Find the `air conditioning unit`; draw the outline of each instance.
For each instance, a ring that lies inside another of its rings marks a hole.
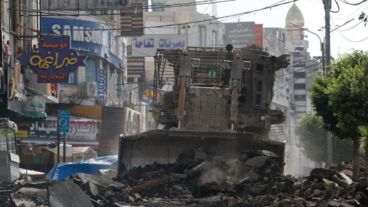
[[[80,84],[79,83],[78,90],[78,97],[83,98],[96,98],[97,96],[97,83],[95,82],[84,82]]]

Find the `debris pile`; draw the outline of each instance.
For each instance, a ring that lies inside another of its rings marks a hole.
[[[341,166],[334,169],[323,169],[317,168],[311,171],[310,176],[298,179],[282,175],[282,161],[275,157],[262,154],[248,153],[237,159],[224,160],[198,158],[199,156],[189,153],[179,157],[176,163],[164,165],[158,164],[133,169],[122,174],[115,179],[105,175],[76,174],[61,182],[51,182],[45,187],[22,184],[6,186],[11,189],[0,189],[0,206],[75,206],[87,207],[100,206],[115,206],[120,207],[124,206],[181,207],[233,206],[258,207],[264,206],[277,207],[327,206],[338,207],[368,206],[368,177],[363,177],[359,180],[354,182],[351,178],[351,170],[347,167]]]

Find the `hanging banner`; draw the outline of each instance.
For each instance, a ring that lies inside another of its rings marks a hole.
[[[38,83],[68,83],[69,79],[69,75],[68,74],[76,70],[80,66],[85,66],[84,61],[86,57],[84,56],[80,56],[76,50],[70,48],[70,38],[66,36],[64,37],[45,36],[39,39],[39,46],[32,49],[30,53],[27,53],[20,57],[20,60],[23,65],[28,65],[38,76]]]

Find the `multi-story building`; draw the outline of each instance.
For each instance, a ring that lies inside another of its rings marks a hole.
[[[70,131],[66,135],[66,143],[72,147],[89,147],[98,151],[101,155],[112,154],[117,150],[118,136],[125,130],[124,119],[126,112],[124,105],[124,79],[126,79],[127,64],[126,52],[126,41],[116,28],[120,28],[119,24],[120,16],[116,14],[115,8],[110,11],[96,8],[86,11],[81,5],[81,11],[75,10],[73,1],[44,0],[42,5],[38,0],[26,1],[0,1],[1,39],[0,84],[0,113],[2,117],[14,117],[19,129],[17,135],[19,139],[23,156],[21,160],[27,160],[28,168],[32,165],[37,167],[41,170],[48,171],[42,167],[50,165],[51,156],[42,148],[37,146],[51,146],[56,144],[57,132],[57,115],[59,110],[66,110],[71,113],[70,122]],[[68,78],[62,83],[40,82],[39,76],[33,69],[31,70],[27,62],[22,62],[21,55],[26,55],[43,47],[51,47],[52,45],[41,46],[40,41],[50,37],[57,38],[69,35],[70,41],[68,45],[78,56],[85,56],[84,64],[68,74]],[[49,14],[40,16],[40,8]],[[96,17],[90,17],[94,12]],[[77,12],[81,16],[75,16]],[[32,159],[35,155],[38,159]]]
[[[275,79],[273,95],[273,99],[271,104],[271,108],[276,109],[283,111],[285,117],[285,121],[280,124],[275,124],[271,126],[270,137],[271,139],[281,141],[286,143],[290,142],[290,114],[289,91],[289,75],[287,69],[283,68],[275,72]],[[268,52],[270,55],[277,56],[288,54],[286,47],[286,34],[285,29],[281,28],[264,28],[264,50]]]
[[[290,64],[287,70],[289,78],[288,80],[289,92],[290,114],[290,138],[288,143],[287,141],[287,168],[288,172],[298,176],[308,174],[309,170],[315,167],[315,163],[307,158],[300,152],[298,147],[299,139],[295,132],[295,128],[302,118],[308,113],[313,113],[313,111],[310,96],[310,86],[313,80],[313,76],[318,73],[321,69],[319,62],[311,58],[308,49],[308,40],[305,39],[304,17],[301,11],[296,4],[293,4],[289,10],[285,21],[286,41],[286,48],[290,56]]]

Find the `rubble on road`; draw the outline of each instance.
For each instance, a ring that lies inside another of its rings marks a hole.
[[[65,206],[128,207],[182,207],[186,206],[193,207],[225,206],[240,207],[261,207],[265,206],[276,207],[288,207],[292,206],[299,207],[345,207],[368,206],[368,177],[363,177],[354,182],[350,177],[351,169],[342,166],[332,169],[325,169],[317,168],[311,171],[310,176],[302,178],[296,178],[282,175],[282,161],[276,157],[268,156],[262,154],[248,153],[240,158],[223,161],[215,158],[210,160],[201,158],[193,154],[179,157],[176,163],[164,165],[157,164],[133,169],[122,174],[113,179],[108,175],[76,174],[61,182],[50,181],[46,184],[31,184],[19,181],[15,184],[4,184],[0,189],[0,206],[46,206],[61,207]]]

